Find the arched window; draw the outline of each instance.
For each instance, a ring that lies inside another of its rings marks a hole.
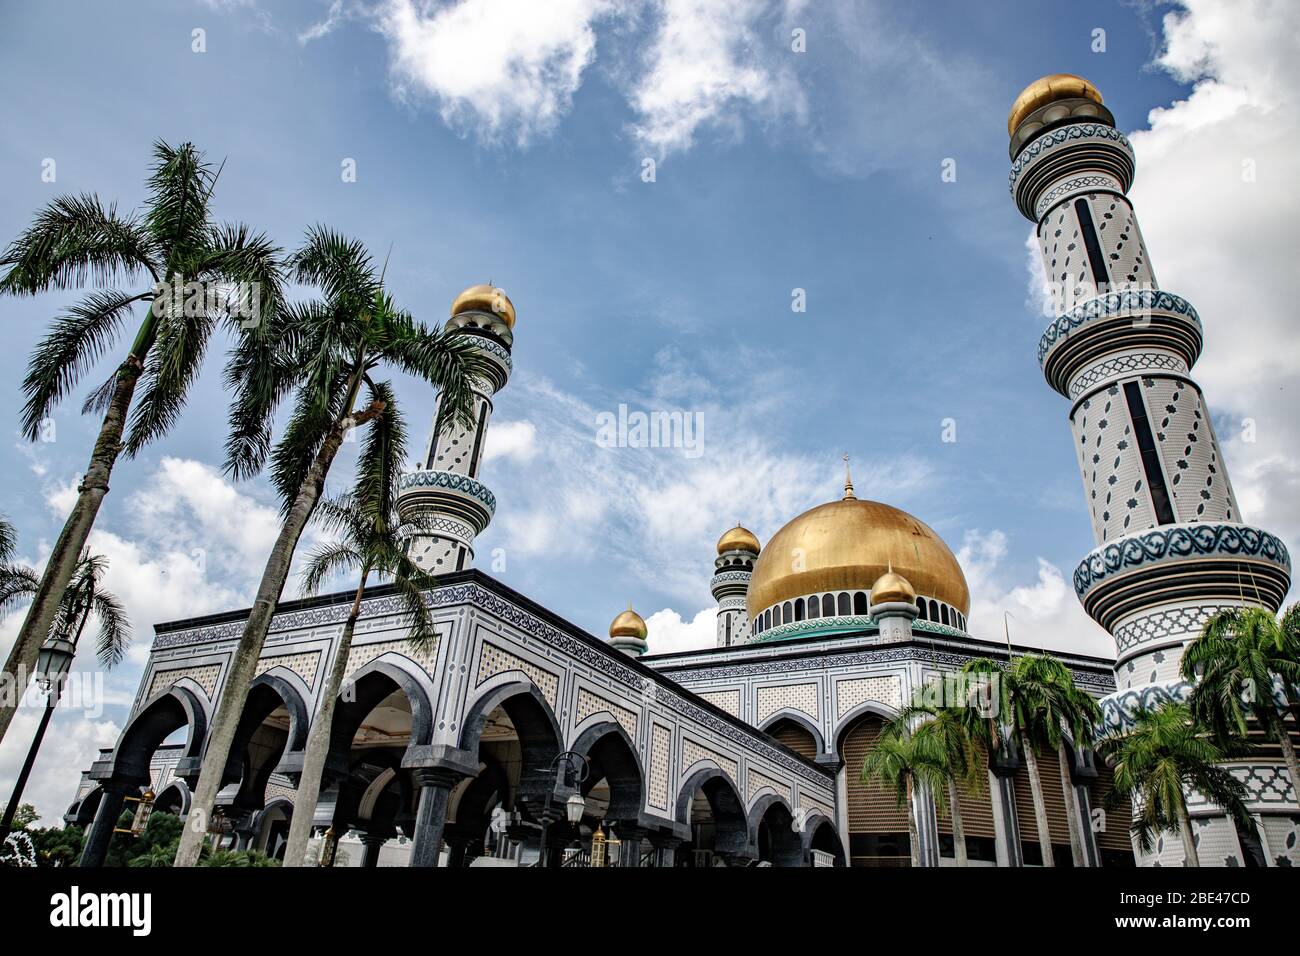
[[[849,596],[847,592],[841,592],[838,596],[838,614],[841,616],[847,616],[851,614],[851,605]]]
[[[940,620],[938,603],[933,600],[929,600],[929,620],[937,622]]]
[[[782,610],[782,623],[790,623],[794,620],[792,604],[788,601],[784,603]]]
[[[923,598],[917,600],[919,612],[918,616],[920,620],[927,620],[927,607],[926,602]]]
[[[771,625],[771,609],[764,612],[764,630],[768,629]]]
[[[809,619],[817,619],[820,615],[820,603],[818,597],[815,595],[808,598],[807,607],[807,611]]]
[[[822,596],[822,617],[830,617],[835,615],[835,605],[833,595],[827,594]]]
[[[949,610],[947,605],[945,604],[940,605],[940,612],[941,622],[945,625],[949,625]]]
[[[866,593],[860,591],[853,594],[853,612],[857,615],[868,615],[868,601]]]
[[[795,621],[803,621],[805,617],[805,600],[802,598],[798,598],[794,604],[794,617]]]

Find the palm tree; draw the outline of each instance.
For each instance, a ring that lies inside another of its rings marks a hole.
[[[973,715],[967,719],[968,726],[990,754],[1003,749],[1010,740],[1023,757],[1029,782],[1043,867],[1051,867],[1055,865],[1037,756],[1038,709],[1044,688],[1043,683],[1046,677],[1031,659],[1027,665],[1020,662],[1039,655],[1027,655],[1015,659],[1006,669],[992,659],[978,658],[967,661],[961,672],[987,682],[996,704],[987,715]]]
[[[894,789],[898,805],[907,812],[912,867],[921,866],[917,818],[918,791],[929,791],[939,809],[943,810],[946,780],[944,748],[939,735],[922,727],[909,731],[904,724],[896,729],[891,725],[880,736],[864,761],[860,778],[865,782],[877,779]]]
[[[981,767],[978,744],[970,733],[962,708],[935,707],[921,704],[915,704],[905,708],[890,724],[886,732],[898,736],[906,735],[908,727],[915,725],[914,731],[933,735],[942,758],[938,771],[942,774],[952,823],[956,861],[959,867],[968,866],[968,856],[965,841],[964,821],[959,799],[959,789],[976,794],[981,788]]]
[[[1197,724],[1186,704],[1166,703],[1155,710],[1138,709],[1133,714],[1131,727],[1102,739],[1098,746],[1113,768],[1115,785],[1107,800],[1114,807],[1130,801],[1135,811],[1132,828],[1144,852],[1150,852],[1154,834],[1168,830],[1181,836],[1185,854],[1185,866],[1199,867],[1199,859],[1184,794],[1193,789],[1227,810],[1240,821],[1250,820],[1242,802],[1247,792],[1241,782],[1218,765],[1229,754],[1215,743],[1211,734]]]
[[[30,358],[22,389],[27,399],[19,418],[25,437],[36,440],[53,410],[94,363],[115,344],[138,302],[146,305],[133,342],[111,377],[88,397],[82,411],[102,414],[99,433],[78,489],[78,498],[55,544],[22,627],[3,669],[15,683],[31,673],[87,542],[119,454],[133,456],[177,421],[217,323],[242,324],[231,314],[243,308],[230,286],[257,289],[262,317],[273,314],[279,299],[279,249],[243,224],[215,224],[209,206],[217,175],[191,143],[174,148],[160,141],[154,144],[154,166],[148,182],[149,197],[144,214],[121,215],[93,194],[57,197],[0,255],[0,294],[27,295],[93,284],[98,287],[60,317]],[[171,308],[166,283],[196,283],[213,294],[193,296],[184,309]],[[16,712],[14,703],[0,700],[0,740]],[[137,386],[143,389],[133,407]]]
[[[327,527],[340,534],[339,540],[316,549],[303,573],[303,593],[317,594],[323,582],[337,573],[359,571],[360,578],[322,696],[321,708],[312,721],[283,865],[306,867],[308,843],[330,743],[335,705],[341,691],[354,632],[366,585],[372,574],[391,577],[405,608],[409,641],[420,650],[436,637],[422,591],[435,582],[405,554],[408,535],[428,528],[403,522],[397,511],[398,476],[405,459],[405,428],[391,390],[385,389],[386,412],[370,428],[358,464],[357,488],[340,499],[322,501],[319,509]]]
[[[1284,707],[1290,707],[1300,700],[1295,690],[1300,682],[1300,604],[1294,604],[1279,620],[1263,608],[1235,608],[1221,611],[1207,621],[1200,635],[1184,650],[1181,666],[1184,679],[1195,683],[1188,702],[1194,716],[1213,731],[1220,745],[1247,739],[1248,717],[1252,715],[1269,739],[1278,741],[1291,779],[1293,794],[1300,794],[1300,764],[1274,692],[1275,678],[1281,685]]]
[[[130,641],[131,628],[122,605],[117,597],[102,587],[102,579],[108,568],[107,558],[86,552],[81,555],[68,588],[63,593],[47,637],[69,642],[74,655],[88,622],[93,615],[99,626],[96,651],[100,663],[108,670],[119,663]],[[15,783],[13,794],[0,820],[0,845],[8,837],[13,823],[13,812],[17,807],[61,693],[61,686],[52,686],[48,693],[45,707],[23,766]],[[0,617],[25,597],[38,593],[42,579],[29,568],[6,565],[0,575]]]
[[[1077,805],[1071,796],[1073,786],[1066,730],[1080,746],[1085,746],[1094,739],[1101,716],[1099,706],[1093,698],[1075,685],[1071,670],[1057,658],[1044,654],[1028,654],[1016,659],[1011,668],[1014,691],[1020,700],[1017,718],[1029,750],[1056,753],[1074,865],[1082,865],[1085,859],[1083,843],[1083,822],[1079,818]]]
[[[93,615],[99,626],[95,655],[103,667],[110,669],[120,662],[130,642],[131,628],[120,599],[102,587],[102,580],[108,569],[108,558],[86,552],[82,553],[76,565],[69,587],[64,591],[48,636],[67,640],[76,648],[89,620]],[[6,570],[9,577],[0,587],[0,616],[22,600],[39,592],[41,578],[34,570],[20,566],[10,566]]]
[[[299,283],[318,286],[325,298],[284,308],[271,328],[264,322],[255,335],[244,336],[227,371],[227,380],[234,392],[226,468],[238,478],[256,474],[271,457],[271,477],[282,501],[282,526],[266,565],[215,714],[198,784],[192,798],[191,817],[205,821],[210,815],[264,641],[286,581],[296,546],[320,499],[327,474],[347,434],[384,416],[389,392],[374,383],[369,374],[380,365],[392,365],[439,388],[449,421],[469,427],[472,421],[473,385],[489,373],[490,365],[465,337],[429,329],[395,305],[364,246],[319,226],[308,231],[305,245],[289,261],[290,274]],[[204,826],[185,829],[178,851],[176,866],[195,866],[201,850]],[[295,399],[286,431],[272,453],[270,439],[276,407],[291,393]]]

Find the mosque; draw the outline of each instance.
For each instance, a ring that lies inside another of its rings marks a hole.
[[[1031,649],[969,631],[970,589],[951,548],[922,520],[889,505],[857,498],[847,466],[842,496],[794,516],[765,543],[739,525],[719,537],[710,584],[718,609],[715,647],[655,655],[644,622],[631,608],[619,613],[601,640],[474,567],[474,541],[494,516],[496,497],[478,477],[493,398],[511,376],[516,309],[500,289],[474,285],[455,299],[447,327],[469,338],[494,363],[467,429],[436,421],[421,469],[402,478],[401,508],[433,522],[409,551],[438,581],[427,595],[439,638],[416,651],[405,642],[398,601],[384,585],[368,589],[345,670],[350,691],[335,710],[330,759],[314,824],[322,834],[349,834],[354,865],[897,866],[958,864],[952,817],[923,795],[910,812],[880,785],[860,780],[861,765],[892,715],[973,657],[1005,661]],[[1290,557],[1279,538],[1243,523],[1202,393],[1189,373],[1203,346],[1200,319],[1188,301],[1159,288],[1129,199],[1134,153],[1092,83],[1061,73],[1035,81],[1016,99],[1009,121],[1012,195],[1019,210],[1036,225],[1046,272],[1056,288],[1058,315],[1040,339],[1038,354],[1047,383],[1066,399],[1097,545],[1073,574],[1085,610],[1116,638],[1115,658],[1059,654],[1080,685],[1101,700],[1107,728],[1122,727],[1134,707],[1186,696],[1177,668],[1182,648],[1216,609],[1244,604],[1278,609],[1290,586]],[[86,773],[66,819],[89,827],[83,865],[100,865],[125,800],[150,792],[153,812],[187,813],[212,714],[246,609],[160,625],[127,727]],[[307,734],[353,593],[282,603],[274,620],[228,764],[213,834],[233,846],[282,852]],[[1053,861],[1058,866],[1181,865],[1180,840],[1160,840],[1150,853],[1136,852],[1124,812],[1099,813],[1113,784],[1109,770],[1083,740],[1069,745],[1067,769],[1041,773]],[[1205,866],[1300,864],[1300,808],[1279,756],[1266,752],[1231,765],[1250,790],[1254,830],[1236,827],[1214,806],[1192,798],[1193,827]],[[960,795],[965,866],[1032,866],[1044,864],[1024,761],[1006,750],[985,766],[981,792]],[[1070,805],[1092,826],[1071,842],[1066,818]]]

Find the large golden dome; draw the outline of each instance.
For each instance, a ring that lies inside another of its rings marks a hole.
[[[1073,74],[1059,73],[1042,77],[1027,86],[1017,97],[1012,106],[1008,120],[1008,134],[1013,135],[1020,124],[1029,114],[1049,103],[1062,99],[1083,98],[1092,100],[1099,105],[1103,105],[1102,95],[1090,81]]]
[[[917,594],[946,602],[965,615],[969,613],[969,593],[965,577],[953,553],[932,529],[908,513],[882,503],[849,497],[817,506],[793,519],[774,535],[759,555],[749,584],[747,603],[750,618],[776,603],[810,594],[848,590],[868,591],[879,578],[891,570],[907,579]]]

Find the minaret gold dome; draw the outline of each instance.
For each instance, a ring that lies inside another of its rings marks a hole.
[[[760,544],[756,536],[751,532],[738,524],[724,533],[717,542],[717,553],[720,555],[728,551],[738,550],[750,552],[757,555],[760,551]]]
[[[644,619],[629,606],[627,610],[623,611],[614,619],[609,628],[609,638],[633,638],[645,641],[648,635],[648,629]]]
[[[468,311],[479,311],[491,313],[500,316],[513,331],[516,319],[516,311],[511,301],[504,291],[490,284],[477,284],[464,289],[453,301],[450,312],[452,317]]]
[[[937,533],[914,516],[884,503],[848,497],[812,508],[790,521],[767,542],[756,563],[747,594],[747,609],[751,619],[774,604],[816,593],[867,590],[889,571],[906,578],[915,593],[936,599],[955,607],[963,614],[969,613],[969,589],[958,561]]]
[[[1013,135],[1022,121],[1037,109],[1057,100],[1083,98],[1092,100],[1099,105],[1103,105],[1102,95],[1091,82],[1074,74],[1058,73],[1042,77],[1027,86],[1017,97],[1012,106],[1008,120],[1008,134]]]
[[[898,603],[916,603],[916,593],[910,582],[903,576],[895,572],[891,569],[878,578],[871,588],[871,604]]]

